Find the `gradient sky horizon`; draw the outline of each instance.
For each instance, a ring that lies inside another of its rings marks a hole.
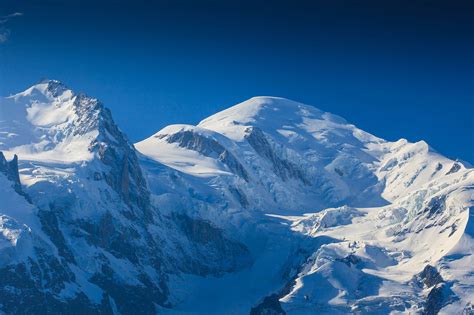
[[[195,124],[209,115],[256,95],[268,95],[284,97],[312,105],[343,117],[360,128],[388,140],[406,138],[410,141],[425,140],[436,150],[449,157],[474,162],[474,1],[273,1],[269,4],[262,1],[149,1],[2,0],[0,6],[0,43],[0,95],[6,96],[23,90],[44,78],[60,80],[74,90],[99,98],[111,110],[118,125],[134,142],[144,139],[170,123]]]

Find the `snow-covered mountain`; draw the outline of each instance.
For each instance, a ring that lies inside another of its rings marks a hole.
[[[150,200],[150,194],[133,146],[115,125],[109,111],[97,100],[81,94],[77,95],[57,81],[45,81],[23,92],[2,100],[0,106],[2,135],[0,149],[8,156],[14,153],[19,155],[12,162],[0,161],[3,170],[0,210],[2,217],[2,234],[8,246],[2,246],[0,273],[1,309],[7,313],[83,313],[155,313],[159,306],[167,307],[173,304],[167,279],[171,275],[183,272],[203,276],[235,271],[250,265],[251,259],[245,246],[229,237],[209,223],[183,214],[163,217]],[[205,252],[208,260],[201,259]]]
[[[474,208],[474,170],[440,155],[423,142],[411,143],[405,140],[389,142],[362,131],[342,118],[307,105],[276,97],[255,97],[205,119],[197,125],[171,125],[135,145],[131,144],[115,124],[110,113],[98,100],[72,91],[58,81],[44,81],[20,93],[0,100],[0,227],[3,237],[0,243],[0,310],[9,313],[47,312],[108,313],[232,314],[445,313],[474,313],[474,245],[471,212]]]

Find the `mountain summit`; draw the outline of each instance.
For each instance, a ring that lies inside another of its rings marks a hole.
[[[473,251],[474,171],[463,163],[451,160],[432,150],[426,142],[387,141],[363,131],[342,118],[308,105],[277,97],[255,97],[206,118],[197,125],[172,125],[133,145],[116,125],[109,110],[98,99],[74,92],[58,81],[45,80],[22,92],[0,100],[0,297],[0,312],[19,314],[35,311],[40,313],[141,314],[304,314],[471,313],[474,308]]]
[[[99,125],[101,120],[100,116],[106,115],[105,111],[97,100],[81,94],[77,95],[60,82],[52,80],[47,80],[39,83],[22,92],[4,99],[0,104],[0,111],[5,118],[1,123],[2,130],[7,130],[0,135],[0,150],[9,152],[14,151],[26,158],[45,160],[49,159],[72,162],[83,160],[90,160],[92,156],[88,149],[88,145],[99,136]]]

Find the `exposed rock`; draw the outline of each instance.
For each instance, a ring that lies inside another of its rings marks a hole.
[[[285,181],[291,178],[299,180],[306,185],[310,185],[312,183],[306,177],[305,172],[302,170],[295,164],[278,156],[274,151],[270,143],[261,129],[257,127],[249,127],[246,131],[246,135],[245,137],[248,142],[259,155],[264,158],[268,160],[272,165],[274,172],[281,178]]]
[[[336,260],[344,263],[348,266],[351,267],[351,265],[356,265],[361,262],[361,259],[355,255],[351,254],[341,259],[337,258]]]
[[[445,303],[445,301],[446,297],[444,293],[445,289],[445,284],[441,284],[434,286],[430,291],[426,299],[426,301],[423,310],[423,314],[430,315],[436,315],[441,309]]]
[[[189,130],[185,130],[173,134],[167,137],[166,141],[169,143],[176,143],[181,147],[189,149],[198,152],[204,156],[216,158],[224,164],[234,173],[248,182],[249,178],[247,171],[245,169],[235,156],[217,141],[208,137],[206,137],[198,133]]]
[[[156,305],[171,306],[166,301],[169,292],[164,282],[158,285],[154,284],[145,273],[142,274],[140,279],[141,285],[131,285],[118,281],[114,275],[114,271],[104,264],[100,273],[97,273],[92,276],[91,281],[104,289],[107,295],[113,298],[118,311],[122,314],[157,314]]]
[[[229,190],[231,193],[240,204],[241,206],[245,208],[249,206],[250,203],[249,202],[245,194],[239,189],[235,187],[230,186],[229,189]]]
[[[191,251],[187,260],[194,261],[194,264],[186,264],[183,266],[187,272],[203,275],[211,274],[220,275],[226,272],[234,272],[248,267],[252,264],[253,260],[249,251],[246,246],[225,236],[222,230],[218,229],[208,222],[203,220],[191,218],[185,215],[176,215],[174,219],[178,226],[194,246],[191,246]]]
[[[428,202],[426,206],[423,210],[422,212],[424,213],[428,213],[428,218],[432,218],[433,217],[437,214],[441,212],[445,209],[445,202],[446,196],[442,195],[444,196],[434,197]]]
[[[19,175],[18,166],[18,156],[15,154],[12,160],[8,162],[2,152],[0,152],[0,173],[2,173],[12,182],[14,190],[19,194],[25,197],[28,202],[32,202],[29,197],[22,189]]]
[[[102,174],[106,181],[122,198],[129,205],[135,205],[142,210],[149,220],[151,217],[149,207],[149,193],[133,146],[129,144],[128,140],[114,123],[110,110],[106,108],[96,99],[90,98],[84,95],[79,95],[75,101],[75,108],[79,118],[75,132],[76,134],[89,132],[90,130],[99,129],[99,135],[95,141],[91,144],[89,149],[93,152],[97,152],[100,160],[104,164],[109,167],[109,171]]]
[[[455,162],[451,168],[446,174],[447,175],[458,172],[461,169],[461,165],[459,163]]]
[[[470,303],[468,303],[465,307],[463,311],[462,315],[474,315],[474,305]]]
[[[43,231],[49,236],[53,244],[57,247],[59,255],[63,258],[68,262],[75,264],[76,262],[74,256],[72,252],[67,245],[66,240],[60,228],[58,217],[57,219],[58,212],[52,211],[40,210],[38,212],[38,216],[41,223]]]
[[[432,287],[443,282],[443,279],[439,273],[436,268],[430,265],[426,265],[422,272],[421,272],[416,276],[416,280],[421,283],[428,288]]]
[[[55,80],[46,80],[48,79],[41,81],[44,83],[48,83],[47,90],[53,97],[57,97],[61,95],[67,90],[68,90],[67,86],[62,83],[62,82]]]
[[[278,295],[274,294],[264,298],[262,302],[258,305],[252,308],[250,312],[251,315],[286,315],[286,313],[281,306]]]
[[[342,177],[344,174],[340,169],[336,168],[334,170],[338,175]]]
[[[29,259],[25,262],[14,265],[9,265],[0,269],[0,282],[1,310],[9,314],[87,314],[112,314],[113,312],[108,299],[102,299],[102,302],[98,305],[89,300],[82,292],[72,297],[68,298],[61,297],[61,292],[65,289],[67,284],[71,284],[75,281],[75,277],[66,264],[64,264],[54,257],[42,250],[37,248],[36,251],[36,261]]]
[[[456,298],[454,294],[449,287],[448,283],[446,283],[435,267],[430,265],[426,265],[424,269],[418,274],[413,278],[416,284],[430,290],[428,294],[423,305],[422,314],[433,315],[438,314],[442,307],[449,303]]]

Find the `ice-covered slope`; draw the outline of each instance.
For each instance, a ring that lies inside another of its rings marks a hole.
[[[298,277],[292,290],[281,299],[289,313],[303,309],[316,311],[320,313],[348,312],[387,313],[391,311],[436,313],[445,306],[459,313],[472,302],[473,280],[465,271],[469,268],[469,257],[473,251],[469,228],[470,213],[474,198],[474,172],[470,170],[457,175],[448,175],[440,182],[432,181],[428,184],[408,192],[405,196],[384,207],[358,209],[348,208],[328,209],[317,214],[311,214],[298,218],[289,218],[295,230],[316,237],[324,235],[339,239],[340,243],[323,246],[310,257]],[[425,279],[427,270],[437,279],[435,284]],[[466,244],[460,257],[454,253],[461,244]]]

